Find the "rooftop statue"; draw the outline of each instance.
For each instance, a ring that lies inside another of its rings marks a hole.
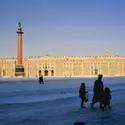
[[[18,24],[18,29],[22,28],[21,27],[21,21],[19,21]]]
[[[18,32],[24,33],[22,31],[21,22],[19,19],[18,26]]]

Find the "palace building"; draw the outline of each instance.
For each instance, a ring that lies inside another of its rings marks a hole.
[[[93,76],[98,74],[102,74],[105,76],[125,76],[125,57],[115,56],[110,56],[108,55],[108,51],[107,49],[104,56],[88,57],[73,57],[75,56],[67,57],[62,57],[52,56],[46,55],[42,57],[31,57],[23,59],[22,62],[23,65],[25,70],[25,77],[38,77],[40,73],[41,74],[44,76],[53,76],[64,77],[89,76]],[[14,77],[15,75],[15,70],[17,63],[18,65],[18,61],[17,59],[13,59],[7,58],[5,59],[0,59],[0,77],[6,76],[10,77]]]
[[[109,56],[108,51],[108,50],[105,51],[105,55],[104,56],[86,57],[75,57],[73,56],[69,57],[61,56],[63,57],[52,56],[46,55],[42,57],[35,57],[23,58],[22,55],[22,34],[24,33],[21,26],[21,22],[19,22],[18,25],[17,36],[18,34],[18,57],[17,59],[11,58],[0,58],[0,77],[15,77],[19,76],[28,77],[38,77],[42,74],[43,76],[68,77],[75,77],[92,76],[100,74],[102,74],[105,76],[125,76],[125,57],[115,56]]]

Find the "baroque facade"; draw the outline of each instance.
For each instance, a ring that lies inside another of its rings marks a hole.
[[[25,69],[25,77],[39,77],[39,75],[40,71],[42,75],[45,76],[66,77],[89,76],[93,76],[98,74],[102,74],[105,76],[125,76],[125,57],[113,56],[108,56],[108,50],[106,50],[105,55],[106,56],[87,57],[76,57],[72,56],[70,57],[66,57],[48,56],[48,55],[41,57],[31,57],[23,59],[23,65]],[[17,59],[11,58],[12,59],[8,58],[5,59],[1,58],[0,61],[0,77],[14,77],[15,75],[15,68],[17,64]]]

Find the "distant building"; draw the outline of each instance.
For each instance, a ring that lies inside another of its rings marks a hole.
[[[115,56],[110,56],[108,55],[108,51],[107,49],[104,56],[88,57],[73,57],[75,56],[67,57],[63,57],[51,56],[47,55],[42,57],[32,57],[23,59],[23,64],[25,71],[25,77],[38,77],[40,73],[41,74],[44,76],[61,76],[65,77],[84,76],[91,76],[99,74],[103,74],[105,76],[125,76],[125,57]],[[12,59],[6,58],[7,59],[3,58],[5,59],[0,59],[0,77],[5,77],[3,76],[10,77],[14,77],[15,75],[15,68],[18,61],[17,59],[11,58]]]

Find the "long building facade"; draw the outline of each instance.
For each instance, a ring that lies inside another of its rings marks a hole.
[[[23,64],[25,71],[25,77],[39,77],[39,74],[42,74],[43,76],[64,77],[74,77],[81,76],[79,77],[86,76],[93,76],[98,74],[102,74],[105,76],[125,76],[125,57],[115,56],[108,56],[107,49],[106,52],[105,56],[87,57],[73,57],[75,56],[69,57],[63,57],[51,56],[47,55],[42,57],[31,57],[23,59]],[[0,61],[0,77],[15,77],[15,68],[17,64],[17,59],[11,58],[1,58]]]

